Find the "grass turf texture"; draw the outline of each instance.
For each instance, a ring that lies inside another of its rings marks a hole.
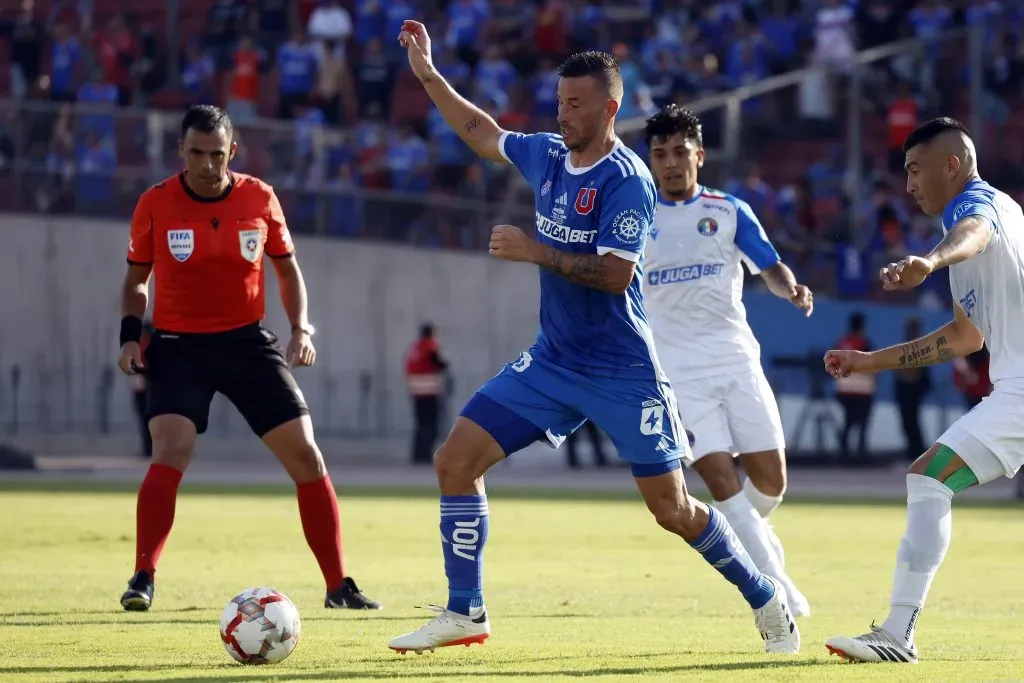
[[[897,502],[787,502],[772,518],[785,544],[789,570],[813,604],[814,616],[801,620],[804,652],[794,657],[766,657],[750,613],[737,592],[678,539],[658,529],[636,496],[491,492],[491,538],[487,546],[485,586],[494,632],[487,645],[441,649],[433,654],[399,656],[386,648],[387,639],[420,626],[430,614],[413,606],[445,601],[445,583],[437,529],[437,497],[429,491],[342,490],[342,506],[347,568],[369,595],[385,603],[384,612],[325,611],[320,573],[304,542],[291,488],[183,486],[173,532],[161,563],[153,609],[141,614],[123,612],[117,601],[132,570],[135,494],[129,485],[0,483],[0,681],[470,680],[474,681],[637,680],[1024,680],[1024,642],[1018,626],[1024,607],[1019,571],[1024,559],[1019,505],[955,505],[954,542],[919,625],[920,666],[842,664],[823,649],[825,637],[865,632],[872,618],[884,620],[896,546],[904,524],[904,508]],[[244,667],[231,662],[217,635],[219,613],[231,597],[248,586],[270,586],[294,600],[304,623],[301,642],[288,660],[273,667]]]

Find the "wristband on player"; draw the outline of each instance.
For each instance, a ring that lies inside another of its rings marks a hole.
[[[315,329],[311,324],[303,325],[297,325],[292,325],[292,333],[294,334],[300,332],[312,337],[315,333]]]
[[[129,342],[135,342],[137,343],[141,341],[143,326],[142,320],[138,317],[129,315],[122,318],[120,328],[120,347]]]

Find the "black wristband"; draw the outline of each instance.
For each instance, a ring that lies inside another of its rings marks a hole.
[[[133,316],[125,316],[121,319],[120,332],[120,347],[129,342],[140,342],[142,337],[143,323],[140,318]]]

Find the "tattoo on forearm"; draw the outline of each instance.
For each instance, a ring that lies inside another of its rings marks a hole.
[[[901,355],[898,361],[898,368],[902,369],[909,368],[916,368],[943,362],[953,359],[956,355],[954,351],[948,347],[945,335],[936,338],[934,345],[926,343],[922,340],[907,343],[901,346]]]
[[[606,263],[603,257],[596,254],[582,254],[576,255],[564,253],[552,248],[547,253],[547,257],[542,265],[549,270],[564,277],[573,283],[603,290],[608,288],[608,277]]]
[[[464,126],[464,128],[467,134],[472,134],[474,130],[480,126],[482,122],[480,116],[475,116],[467,122]]]

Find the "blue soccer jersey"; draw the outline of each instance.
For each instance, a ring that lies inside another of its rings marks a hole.
[[[589,168],[573,167],[560,135],[542,133],[529,135],[505,132],[499,145],[503,156],[519,170],[535,192],[536,238],[542,243],[566,252],[585,254],[614,254],[637,264],[636,272],[624,296],[576,284],[548,270],[541,269],[540,329],[530,352],[534,358],[593,376],[652,378],[661,376],[641,290],[643,277],[641,260],[656,204],[656,186],[645,164],[631,150],[618,142],[609,154]]]
[[[559,135],[503,133],[500,151],[523,175],[534,189],[536,200],[536,238],[543,244],[571,254],[613,254],[636,264],[635,274],[624,295],[611,293],[576,284],[546,269],[541,269],[540,329],[533,345],[480,389],[460,414],[486,429],[508,455],[539,439],[556,447],[588,418],[612,439],[619,456],[631,463],[636,476],[656,476],[677,467],[687,445],[671,386],[661,370],[647,318],[641,288],[643,277],[641,259],[657,201],[654,183],[645,165],[629,149],[617,142],[610,153],[589,168],[573,167]]]

